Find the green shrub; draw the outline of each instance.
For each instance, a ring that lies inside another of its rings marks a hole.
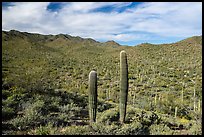
[[[59,112],[61,113],[58,113],[58,118],[61,120],[69,122],[67,121],[73,121],[71,120],[81,115],[81,113],[82,107],[78,107],[76,104],[72,103],[71,104],[63,105],[64,106],[59,106]]]
[[[101,123],[111,124],[111,122],[118,122],[119,118],[119,110],[117,108],[113,108],[108,110],[107,110],[101,113],[101,115],[98,115],[98,121],[96,122],[103,122]]]
[[[102,123],[96,122],[98,123],[94,123],[91,127],[93,131],[93,134],[100,135],[112,135],[116,134],[117,129],[121,127],[120,126],[113,123],[109,124],[111,125],[104,124],[106,123]]]
[[[202,124],[201,123],[203,122],[199,121],[196,121],[198,122],[192,122],[192,125],[189,130],[189,134],[192,135],[202,135]]]
[[[145,111],[141,109],[130,107],[129,107],[127,111],[127,122],[131,122],[130,123],[134,121],[137,121],[144,125],[147,125],[148,126],[154,123],[155,123],[159,122],[160,118],[158,114],[150,111]]]
[[[149,129],[150,131],[150,135],[172,135],[173,133],[173,132],[167,125],[163,124],[158,124],[160,125],[154,124],[152,125],[151,125]]]
[[[107,102],[101,101],[103,100],[98,100],[97,110],[98,112],[102,112],[109,109],[114,107],[114,105],[106,101]]]
[[[5,107],[3,105],[2,110],[2,120],[7,120],[12,118],[15,114],[14,109],[13,108]]]
[[[58,131],[56,127],[52,127],[54,126],[50,123],[49,123],[44,126],[41,125],[38,127],[33,131],[28,134],[37,135],[53,135],[57,134]]]
[[[4,99],[8,98],[11,94],[9,90],[2,90],[2,99]]]
[[[66,105],[60,106],[59,107],[59,111],[63,113],[69,113],[71,111],[79,111],[81,108],[76,105],[77,104],[71,103]]]
[[[45,121],[42,115],[42,113],[41,109],[46,106],[44,106],[44,102],[41,100],[39,100],[34,103],[29,105],[24,111],[24,115],[21,117],[22,116],[18,116],[10,121],[14,126],[15,127],[19,129],[27,129],[27,128],[35,126],[41,124],[39,123],[43,123]]]
[[[93,130],[91,133],[91,130],[89,126],[69,126],[65,128],[64,128],[61,134],[66,135],[88,135],[93,134]]]
[[[122,127],[115,131],[117,135],[137,135],[141,133],[142,131],[142,127],[143,127],[141,123],[136,121],[135,121],[130,124],[124,124]]]

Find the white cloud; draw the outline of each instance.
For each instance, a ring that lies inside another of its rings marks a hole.
[[[126,41],[146,39],[150,39],[152,37],[156,37],[153,35],[164,37],[188,37],[194,35],[202,35],[202,2],[180,2],[182,3],[174,2],[149,2],[127,9],[123,12],[118,12],[114,10],[111,12],[89,12],[95,9],[110,6],[114,7],[115,9],[130,5],[130,2],[84,2],[86,3],[78,2],[77,3],[71,2],[65,2],[60,10],[54,12],[47,10],[47,6],[51,3],[47,2],[27,2],[23,3],[21,2],[17,2],[7,8],[2,10],[2,29],[7,30],[16,29],[21,31],[36,32],[44,34],[55,34],[64,33],[73,35],[77,35],[83,37],[90,37],[99,40],[107,40]]]
[[[128,10],[138,15],[141,20],[135,24],[131,26],[131,30],[135,30],[148,32],[155,33],[162,36],[170,36],[185,37],[193,35],[199,35],[203,32],[201,32],[202,20],[202,4],[198,2],[168,2],[170,3],[164,2],[155,2],[157,3],[151,2],[153,3],[145,3],[137,8],[138,9],[134,9]],[[139,19],[136,16],[135,20]]]
[[[63,11],[67,10],[67,12],[78,12],[83,13],[84,11],[84,13],[89,11],[92,10],[103,7],[108,6],[112,6],[118,8],[124,6],[126,6],[132,3],[128,2],[71,2],[65,5],[67,6],[64,6]]]
[[[46,8],[49,3],[15,3],[14,6],[8,7],[8,10],[3,10],[3,21],[6,22],[13,21],[11,22],[22,23],[33,23],[30,21],[38,21],[45,15],[46,9]]]

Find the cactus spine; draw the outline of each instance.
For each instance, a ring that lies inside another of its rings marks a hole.
[[[120,122],[123,123],[124,123],[126,114],[127,99],[128,93],[128,71],[127,56],[125,51],[121,51],[120,54],[120,106],[119,104],[120,108]]]
[[[91,71],[89,75],[89,115],[90,121],[91,123],[96,121],[96,116],[97,100],[97,75],[96,71]]]

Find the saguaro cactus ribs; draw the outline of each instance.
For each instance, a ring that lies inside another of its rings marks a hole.
[[[89,92],[89,115],[90,121],[91,123],[96,121],[96,116],[97,100],[97,75],[96,71],[91,71],[89,75],[89,90],[88,88]]]
[[[120,106],[119,104],[120,108],[120,122],[123,123],[124,123],[126,114],[127,99],[128,93],[128,71],[127,56],[125,51],[121,51],[120,54]]]

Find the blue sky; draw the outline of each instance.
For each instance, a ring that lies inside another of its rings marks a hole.
[[[202,35],[202,2],[12,2],[14,3],[6,2],[2,2],[2,30],[10,30],[14,29],[33,33],[48,34],[61,34],[59,33],[68,34],[74,36],[79,36],[85,38],[92,38],[99,41],[104,42],[109,40],[113,40],[123,45],[128,45],[132,46],[146,42],[156,44],[176,42],[185,38],[197,35]]]

